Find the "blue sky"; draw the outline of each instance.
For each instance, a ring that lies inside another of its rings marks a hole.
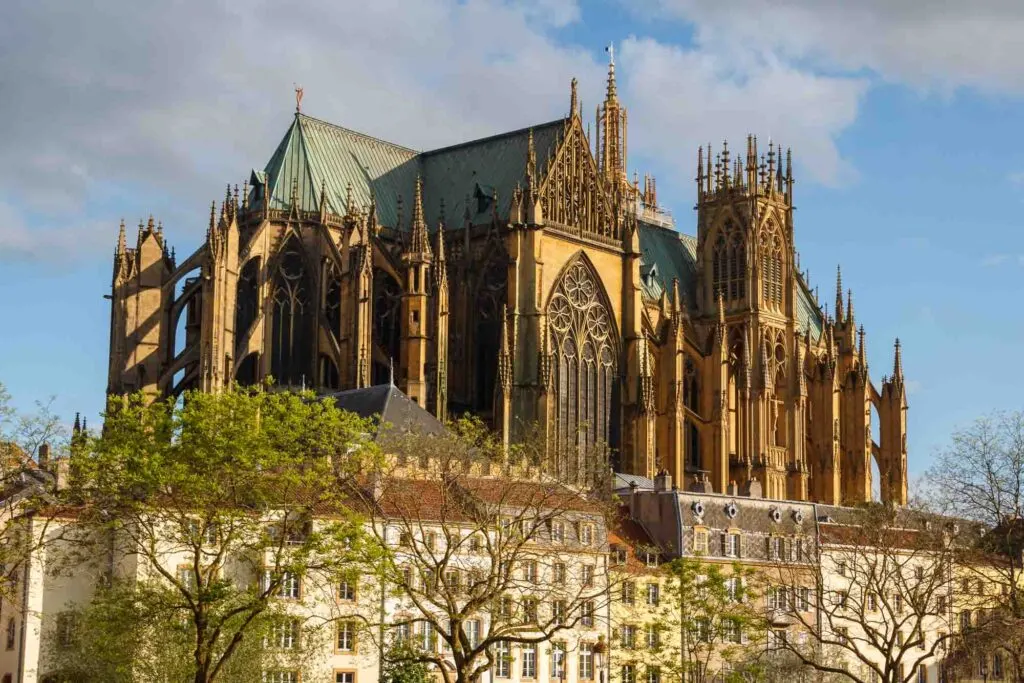
[[[955,427],[995,409],[1021,409],[1024,371],[1014,360],[1024,329],[1016,310],[1024,287],[1024,148],[1016,132],[1024,114],[1024,68],[1014,36],[1024,32],[1024,8],[999,0],[963,4],[867,1],[858,4],[807,0],[663,0],[638,10],[633,3],[532,0],[524,4],[489,0],[354,3],[308,2],[291,9],[269,2],[246,6],[183,1],[150,8],[110,1],[86,9],[55,2],[6,3],[0,11],[0,114],[6,132],[0,156],[0,375],[23,409],[50,395],[69,421],[77,410],[97,420],[106,381],[110,263],[118,222],[155,214],[181,256],[194,249],[204,230],[209,201],[265,163],[290,121],[295,81],[305,86],[307,113],[411,146],[427,148],[556,118],[568,107],[568,80],[578,77],[586,113],[599,101],[604,85],[606,43],[615,41],[620,93],[630,111],[630,166],[658,175],[659,199],[675,212],[680,229],[693,233],[693,168],[697,144],[728,138],[739,147],[748,131],[793,147],[797,168],[795,227],[802,265],[831,303],[837,262],[854,294],[857,317],[865,326],[874,381],[891,369],[893,339],[901,337],[910,389],[910,469],[919,474]]]

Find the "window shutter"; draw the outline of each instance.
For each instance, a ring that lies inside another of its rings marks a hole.
[[[743,557],[744,555],[743,549],[744,539],[742,534],[736,534],[736,557]]]
[[[721,554],[725,557],[728,553],[728,541],[729,535],[723,532],[721,539]]]

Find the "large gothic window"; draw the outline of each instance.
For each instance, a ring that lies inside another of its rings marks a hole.
[[[777,229],[772,226],[767,232],[762,234],[761,246],[762,252],[762,298],[765,305],[776,310],[781,310],[783,299],[783,249],[782,240]]]
[[[611,315],[601,296],[597,280],[590,268],[582,261],[578,260],[565,271],[552,296],[547,311],[553,361],[554,413],[554,442],[559,453],[560,473],[571,476],[587,476],[581,469],[584,464],[571,458],[609,441],[613,389],[616,367],[616,341],[613,336]]]
[[[240,272],[237,287],[235,328],[236,342],[239,346],[246,342],[249,329],[257,317],[259,311],[258,288],[258,281],[260,265],[260,258],[256,257],[245,263]]]
[[[745,297],[746,277],[746,252],[742,232],[732,224],[723,227],[714,244],[712,259],[712,282],[715,299],[720,295],[727,301],[739,301]]]
[[[312,382],[312,346],[311,337],[314,312],[311,297],[311,289],[299,245],[291,240],[284,250],[273,279],[273,318],[271,348],[271,374],[278,384],[294,386]]]
[[[401,289],[396,279],[383,269],[376,269],[374,273],[373,295],[374,293],[373,312],[374,322],[372,332],[375,349],[372,371],[372,383],[383,384],[389,381],[392,365],[398,362],[400,351],[401,328],[400,323]]]

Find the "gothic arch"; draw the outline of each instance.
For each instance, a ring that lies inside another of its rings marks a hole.
[[[581,250],[563,267],[551,291],[546,308],[549,349],[552,354],[552,437],[560,474],[572,477],[587,476],[582,470],[587,464],[573,458],[612,440],[619,346],[619,340],[610,303],[596,270]]]
[[[763,304],[767,307],[778,311],[782,311],[784,299],[785,240],[781,230],[778,225],[773,219],[769,219],[762,227],[760,232],[761,278],[762,289],[761,296]]]
[[[295,386],[305,383],[312,383],[314,379],[313,352],[317,301],[313,278],[315,271],[310,267],[300,239],[294,234],[290,234],[284,240],[280,249],[273,259],[273,267],[269,270],[271,283],[270,302],[272,311],[271,336],[269,347],[271,375],[277,383],[286,386]]]

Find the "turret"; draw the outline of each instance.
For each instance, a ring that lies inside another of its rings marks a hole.
[[[402,321],[400,359],[401,372],[399,386],[410,398],[426,409],[428,402],[427,370],[429,334],[429,272],[433,257],[423,213],[422,178],[417,176],[414,196],[412,216],[407,244],[402,254],[402,263],[405,268],[405,283],[402,299]]]
[[[878,462],[881,478],[880,489],[883,502],[899,505],[907,505],[907,447],[906,443],[907,425],[906,416],[908,407],[906,399],[906,390],[902,364],[901,345],[897,337],[894,347],[893,375],[883,380],[877,406],[880,420],[879,431],[880,442],[878,450]]]

